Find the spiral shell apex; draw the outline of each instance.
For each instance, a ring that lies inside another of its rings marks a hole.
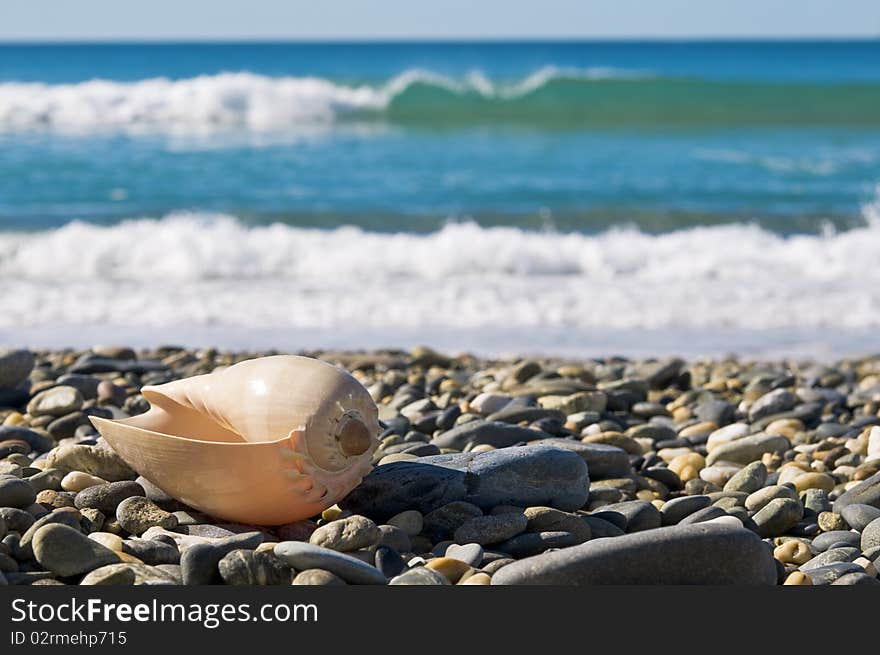
[[[181,502],[216,517],[237,522],[276,526],[316,515],[349,493],[370,469],[370,459],[377,446],[378,421],[376,405],[364,387],[348,373],[322,361],[298,356],[274,356],[244,361],[223,370],[141,389],[152,408],[145,413],[125,420],[90,418],[103,437],[134,470]]]

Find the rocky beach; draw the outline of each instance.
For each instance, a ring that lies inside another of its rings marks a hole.
[[[604,358],[584,360],[541,358],[492,360],[431,350],[303,353],[345,368],[368,389],[378,406],[381,432],[373,470],[346,498],[312,519],[281,526],[233,525],[202,514],[173,499],[131,469],[98,435],[88,417],[121,418],[142,413],[150,407],[140,388],[209,372],[265,353],[163,347],[141,352],[125,347],[97,347],[84,351],[0,350],[0,585],[345,585],[591,585],[596,584],[877,585],[880,562],[880,356],[832,362]]]

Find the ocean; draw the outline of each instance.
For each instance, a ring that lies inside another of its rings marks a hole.
[[[455,351],[579,354],[714,354],[834,356],[880,348],[880,40],[827,42],[265,43],[0,45],[0,344],[56,346],[111,342],[294,348],[392,347],[424,343]]]

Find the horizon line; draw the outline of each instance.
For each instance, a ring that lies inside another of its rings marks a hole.
[[[765,43],[789,42],[794,43],[851,42],[880,42],[880,33],[872,35],[756,35],[642,36],[512,36],[419,37],[378,36],[374,37],[204,37],[193,36],[171,37],[88,37],[34,38],[26,37],[0,38],[0,45],[33,45],[42,46],[65,45],[194,45],[224,44],[315,45],[444,44],[486,44],[497,43],[501,44],[604,43],[734,43],[742,42]]]

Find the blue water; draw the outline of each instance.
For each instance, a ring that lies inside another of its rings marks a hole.
[[[246,222],[328,227],[347,223],[381,231],[432,231],[450,220],[475,220],[481,224],[596,232],[625,223],[654,233],[705,224],[752,221],[780,233],[816,232],[829,224],[844,229],[864,224],[864,207],[874,201],[880,174],[880,41],[842,42],[239,44],[0,46],[0,221],[5,228],[47,229],[78,219],[105,224],[132,217],[159,217],[179,210],[228,213]],[[346,89],[367,89],[382,98],[338,98]],[[313,78],[320,86],[283,91],[281,84]],[[95,79],[111,81],[111,92],[91,89]],[[394,91],[388,87],[408,74],[414,78]],[[168,86],[157,89],[148,86],[154,78],[166,78]],[[247,78],[231,82],[226,74],[244,72]]]

